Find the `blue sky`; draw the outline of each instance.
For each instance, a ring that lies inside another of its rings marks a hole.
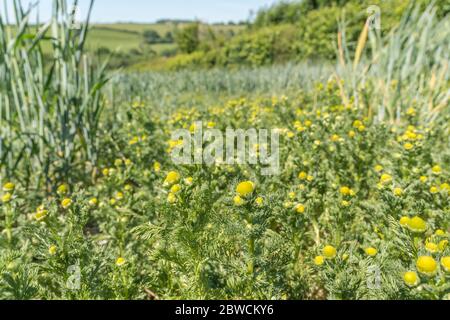
[[[249,17],[250,10],[256,10],[261,7],[268,6],[278,0],[96,0],[93,12],[93,21],[98,22],[116,22],[120,21],[147,22],[151,22],[163,18],[192,19],[198,19],[208,22],[236,21],[245,20]],[[41,20],[47,19],[50,15],[53,0],[40,0],[40,16]],[[89,0],[79,0],[80,7],[79,12],[82,17],[88,6]],[[23,0],[23,3],[36,2],[36,0]],[[0,11],[3,12],[3,5],[0,5]],[[68,4],[73,2],[68,0]]]

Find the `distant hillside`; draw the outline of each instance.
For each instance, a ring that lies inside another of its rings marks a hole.
[[[91,28],[88,40],[88,47],[92,49],[106,48],[112,51],[128,51],[132,49],[140,50],[145,43],[145,40],[143,36],[145,31],[152,30],[156,32],[163,38],[168,32],[175,32],[177,28],[182,28],[185,24],[185,22],[174,23],[173,21],[168,21],[151,24],[119,23],[111,24],[94,24]],[[214,32],[219,33],[230,32],[239,33],[244,27],[240,25],[235,25],[215,24],[213,25],[208,25]],[[150,48],[154,49],[158,52],[161,47],[169,47],[171,46],[150,45]]]
[[[305,0],[301,1],[281,1],[268,8],[264,8],[258,12],[252,25],[243,32],[225,42],[209,41],[203,41],[195,52],[175,56],[166,61],[166,67],[170,69],[224,67],[245,66],[258,66],[291,61],[306,61],[310,60],[323,61],[335,60],[338,46],[337,38],[340,27],[345,26],[345,41],[351,48],[356,45],[359,36],[369,16],[368,7],[375,5],[380,8],[381,16],[381,35],[385,34],[401,23],[401,19],[405,12],[419,5],[424,7],[431,2],[427,0],[392,0],[388,1],[380,0]],[[449,13],[450,1],[436,1],[436,14],[438,18],[443,18]],[[147,62],[147,67],[151,68],[151,62]]]
[[[123,67],[127,68],[142,62],[156,60],[161,57],[167,57],[177,55],[177,46],[174,39],[174,34],[186,25],[183,23],[163,22],[165,23],[125,23],[103,24],[94,24],[90,26],[86,43],[87,52],[91,54],[95,61],[100,61],[109,58],[109,66],[114,69]],[[211,25],[201,24],[202,30],[210,30],[216,35],[226,34],[229,36],[238,34],[246,27],[238,25],[233,25],[219,24]],[[51,56],[52,46],[50,40],[50,35],[51,31],[48,31],[46,40],[42,41],[42,47],[45,55]],[[156,35],[156,41],[147,35]],[[13,34],[15,31],[15,27],[11,27]]]

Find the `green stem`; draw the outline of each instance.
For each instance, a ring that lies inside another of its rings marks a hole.
[[[248,264],[247,269],[249,274],[253,274],[254,272],[254,268],[255,250],[255,241],[252,237],[248,242],[248,248],[249,252],[250,260]]]
[[[5,207],[5,231],[9,247],[10,245],[11,247],[12,237],[12,228],[13,224],[12,213],[11,208]]]

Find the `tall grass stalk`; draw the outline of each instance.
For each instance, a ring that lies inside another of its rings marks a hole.
[[[76,168],[84,170],[85,162],[95,163],[97,159],[97,133],[103,106],[101,90],[107,80],[104,70],[104,65],[96,70],[91,66],[84,52],[90,17],[93,4],[92,0],[84,23],[80,24],[80,29],[74,28],[73,23],[72,11],[65,0],[53,0],[53,13],[50,21],[43,23],[30,21],[37,5],[31,5],[25,9],[20,0],[11,0],[14,23],[8,21],[8,14],[0,14],[0,112],[1,132],[0,155],[2,176],[13,177],[29,187],[39,187],[44,184],[49,185],[55,180],[68,181]],[[42,45],[49,42],[52,48],[50,56],[44,56]],[[5,13],[11,8],[5,1]],[[30,176],[37,177],[34,181],[30,181]],[[75,0],[72,5],[77,6],[79,1]]]
[[[449,77],[450,31],[450,19],[446,18],[437,20],[435,7],[431,4],[425,9],[412,5],[405,13],[398,26],[383,38],[377,30],[369,30],[367,36],[366,26],[357,45],[357,52],[353,64],[348,54],[351,45],[345,41],[345,26],[342,22],[338,40],[340,61],[337,71],[338,77],[345,80],[345,98],[353,97],[356,105],[366,111],[369,116],[374,116],[375,120],[399,123],[404,120],[405,111],[414,107],[420,115],[421,120],[425,124],[438,120],[438,115],[444,112],[448,112],[448,107],[450,95]],[[366,58],[361,58],[361,53],[364,47],[367,53]]]

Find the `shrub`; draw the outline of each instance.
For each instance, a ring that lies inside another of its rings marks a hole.
[[[199,36],[199,23],[193,23],[182,28],[175,33],[175,41],[178,46],[179,50],[183,53],[191,53],[197,50],[200,43]]]

